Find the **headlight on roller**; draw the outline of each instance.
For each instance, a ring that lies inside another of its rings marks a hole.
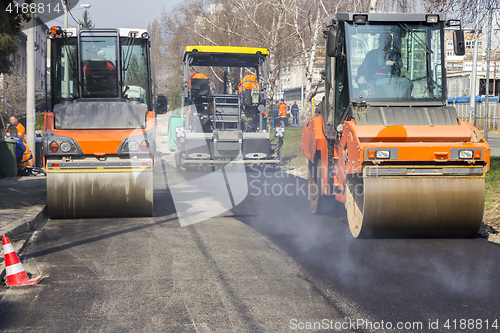
[[[61,151],[65,153],[68,153],[71,149],[71,144],[67,141],[63,141],[60,146]]]
[[[460,150],[458,155],[460,159],[472,159],[473,157],[473,151],[471,150]]]
[[[377,150],[375,154],[375,157],[378,159],[389,159],[390,157],[390,151],[386,150]]]
[[[83,153],[80,147],[76,141],[72,137],[59,136],[55,134],[49,130],[45,130],[44,132],[42,144],[42,151],[44,156],[71,156],[82,155]]]
[[[139,146],[139,144],[135,141],[131,140],[129,143],[128,148],[129,146],[129,151],[132,151],[133,152],[138,150]]]
[[[123,140],[118,148],[117,153],[119,155],[127,155],[131,154],[136,155],[147,154],[154,155],[155,151],[154,152],[155,144],[154,131],[151,130],[139,135],[130,136]]]

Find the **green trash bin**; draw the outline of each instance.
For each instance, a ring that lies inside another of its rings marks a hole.
[[[12,138],[5,138],[0,140],[0,169],[4,173],[5,177],[12,177],[17,176],[17,166],[15,152],[15,146],[16,140]]]

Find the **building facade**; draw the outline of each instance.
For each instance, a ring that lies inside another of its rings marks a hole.
[[[487,43],[486,34],[479,33],[478,38],[478,42],[476,76],[476,91],[471,93],[470,88],[470,82],[473,66],[474,41],[475,35],[473,32],[465,33],[465,40],[466,54],[463,56],[456,56],[454,52],[453,36],[450,32],[446,34],[446,64],[447,74],[448,96],[453,97],[476,95],[486,95],[487,51]],[[493,96],[500,96],[500,46],[498,41],[500,34],[500,30],[497,22],[500,18],[498,11],[492,21],[496,22],[492,28],[489,74],[489,90],[488,95]],[[482,32],[488,31],[486,27],[483,27]],[[472,31],[472,29],[464,29],[467,31]]]

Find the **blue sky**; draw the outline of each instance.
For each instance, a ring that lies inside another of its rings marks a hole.
[[[88,4],[92,5],[89,9],[90,16],[96,28],[147,28],[148,23],[155,18],[159,18],[163,9],[169,11],[183,0],[144,0],[140,1],[124,0],[80,0],[78,5],[71,11],[76,20],[80,20],[84,11],[80,7],[81,4]],[[63,25],[63,17],[59,17],[56,21],[52,21],[47,25]],[[75,22],[69,15],[68,22],[69,27],[77,27]]]

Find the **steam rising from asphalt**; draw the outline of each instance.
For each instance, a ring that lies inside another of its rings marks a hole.
[[[175,173],[171,164],[167,174],[169,185],[181,224],[186,225],[198,222],[231,210],[234,216],[277,243],[297,261],[303,269],[301,273],[319,289],[324,290],[326,295],[335,294],[335,303],[342,295],[346,301],[364,304],[383,304],[395,313],[403,313],[415,297],[434,303],[436,290],[443,299],[456,299],[457,309],[461,308],[464,299],[478,299],[494,292],[491,273],[496,264],[493,259],[476,254],[472,251],[479,241],[474,239],[354,239],[350,233],[343,205],[332,201],[333,210],[330,215],[316,216],[311,214],[308,207],[306,181],[279,170],[263,169],[247,169],[229,165],[226,170],[227,182],[221,170],[210,171],[197,178],[187,173]],[[439,306],[430,303],[429,307]]]
[[[410,292],[420,292],[426,295],[429,284],[438,285],[444,293],[467,295],[485,295],[493,290],[489,281],[491,277],[484,273],[484,267],[492,267],[494,263],[493,259],[480,257],[465,262],[462,258],[471,258],[471,254],[465,250],[479,240],[469,239],[354,239],[350,232],[345,211],[342,204],[332,200],[332,211],[329,215],[317,216],[310,213],[307,201],[307,186],[305,193],[298,188],[306,185],[306,180],[276,171],[274,180],[265,177],[262,171],[248,173],[250,194],[244,204],[236,209],[239,215],[243,211],[251,217],[245,219],[253,227],[263,234],[269,236],[298,257],[305,266],[312,267],[329,281],[337,286],[363,293],[398,296]],[[281,196],[273,196],[272,186],[288,186],[288,193],[295,193],[294,197],[286,195],[284,189]],[[259,183],[261,187],[260,196],[254,196]],[[265,195],[265,186],[268,190]]]

